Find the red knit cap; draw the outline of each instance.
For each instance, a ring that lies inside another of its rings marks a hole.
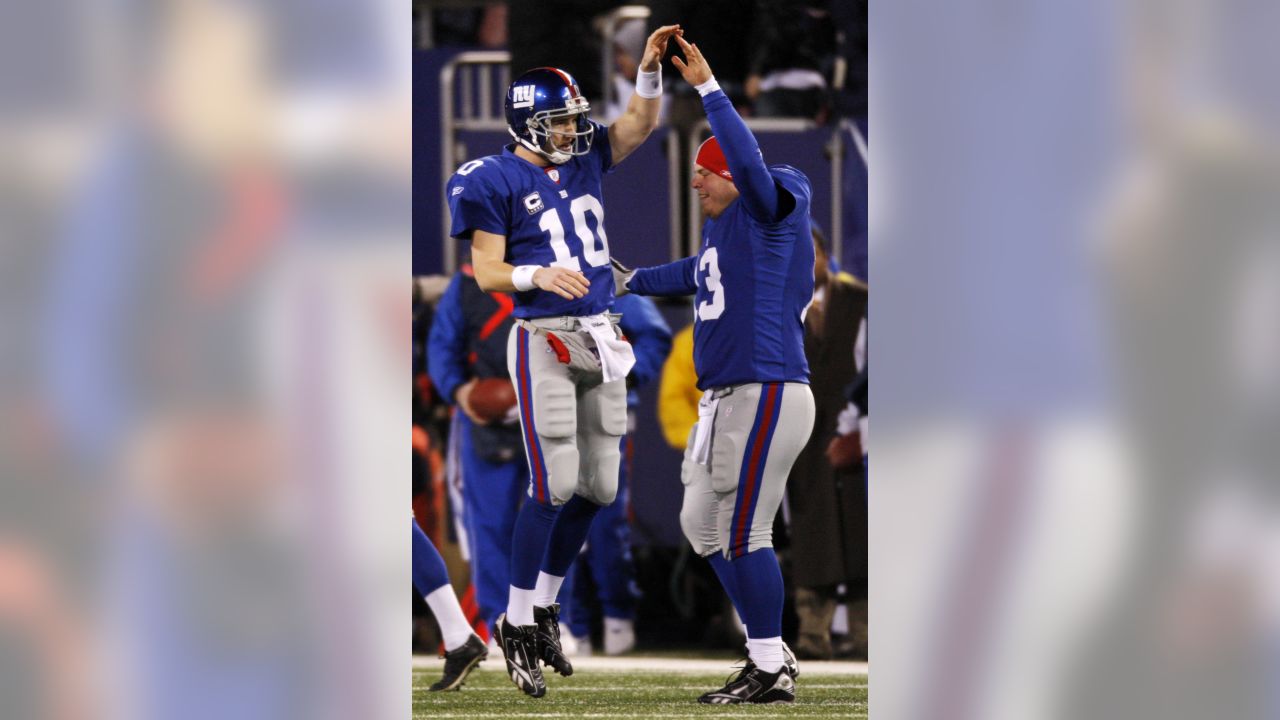
[[[731,181],[733,178],[728,166],[725,156],[716,138],[712,136],[702,143],[697,152],[695,162],[698,165]]]

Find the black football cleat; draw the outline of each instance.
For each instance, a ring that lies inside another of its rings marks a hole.
[[[572,665],[563,652],[560,640],[560,631],[558,623],[560,605],[554,603],[546,608],[534,606],[534,617],[537,629],[537,640],[538,656],[544,664],[552,668],[559,674],[566,677],[572,675],[573,671]]]
[[[799,678],[799,672],[798,663],[795,655],[787,644],[783,641],[784,664],[784,668],[794,681]]]
[[[783,667],[786,672],[794,680],[798,679],[799,674],[798,662],[795,655],[789,646],[785,642],[782,644],[783,650]],[[753,670],[757,667],[748,655],[745,666],[739,676],[740,677]]]
[[[546,693],[546,684],[542,671],[538,665],[537,646],[537,627],[533,625],[515,626],[506,621],[505,612],[495,620],[495,637],[499,646],[502,650],[510,678],[519,689],[534,698],[543,697]]]
[[[704,694],[697,699],[702,704],[729,704],[752,703],[758,704],[791,703],[795,701],[795,682],[783,667],[774,673],[767,673],[757,667],[746,669],[722,689]]]
[[[464,644],[444,654],[445,664],[443,675],[439,681],[429,687],[430,692],[459,690],[473,669],[488,656],[488,649],[479,636],[472,634]]]

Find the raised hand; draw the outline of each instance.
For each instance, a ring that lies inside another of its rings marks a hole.
[[[646,72],[652,72],[660,69],[660,62],[667,49],[668,41],[671,37],[682,35],[683,31],[679,25],[667,25],[656,29],[647,40],[640,65],[640,70]]]
[[[562,297],[571,300],[585,296],[590,283],[582,273],[559,267],[540,267],[533,275],[532,280],[536,286],[546,291],[553,292]]]
[[[681,35],[676,35],[675,38],[685,56],[684,61],[677,55],[672,55],[672,62],[679,71],[686,82],[695,87],[712,79],[713,75],[708,63],[695,44],[690,44],[684,40]]]

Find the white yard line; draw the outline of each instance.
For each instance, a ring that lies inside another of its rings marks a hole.
[[[731,659],[702,659],[662,658],[639,656],[608,657],[604,656],[571,657],[575,670],[611,672],[647,671],[660,672],[730,672],[737,661]],[[868,675],[868,663],[847,661],[799,661],[801,681],[812,676],[851,675]],[[420,655],[415,655],[412,664],[413,669],[438,669],[443,667],[443,659]],[[478,668],[483,671],[500,671],[503,665],[501,655],[491,652],[489,659]]]
[[[536,712],[536,714],[524,714],[509,712],[442,712],[422,712],[412,717],[626,717],[615,712],[581,712],[581,714],[568,714],[568,712]],[[750,712],[750,717],[832,717],[832,706],[826,705],[823,709],[811,715],[793,711],[787,712],[758,712],[754,706]],[[646,711],[644,715],[631,715],[631,717],[691,717],[687,712],[676,712],[676,714],[655,714]],[[718,715],[709,715],[710,718]]]
[[[807,690],[840,690],[868,688],[867,684],[863,683],[837,684],[820,684],[806,683],[803,676],[799,682],[802,689]],[[596,687],[592,686],[578,687],[570,685],[559,685],[555,687],[555,692],[584,692],[591,693],[598,692],[617,693],[620,689],[613,687]],[[486,687],[475,687],[468,685],[466,691],[470,693],[475,692],[495,692],[503,694],[509,694],[514,691],[514,686]],[[664,690],[676,690],[694,692],[706,692],[706,685],[670,685],[665,683],[660,687]],[[414,693],[435,695],[426,686],[414,689]]]

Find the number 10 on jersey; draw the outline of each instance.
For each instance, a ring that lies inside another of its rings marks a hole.
[[[604,211],[601,202],[596,198],[588,194],[576,198],[569,204],[575,233],[581,242],[583,249],[583,256],[588,266],[597,267],[608,265],[610,259],[603,219]],[[573,255],[565,241],[563,225],[556,208],[551,208],[542,213],[539,219],[539,228],[550,235],[549,243],[557,260],[550,265],[580,272],[582,270],[579,258]],[[586,215],[589,211],[596,217],[596,228],[594,232],[587,222]]]

